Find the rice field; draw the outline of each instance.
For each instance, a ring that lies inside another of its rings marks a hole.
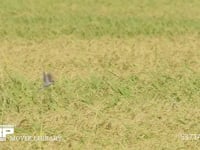
[[[83,149],[99,150],[103,149],[114,150],[180,150],[199,149],[200,119],[200,33],[200,1],[196,0],[187,1],[181,0],[174,1],[166,0],[145,0],[141,1],[135,0],[124,1],[120,0],[41,0],[0,0],[0,97],[1,105],[0,109],[1,125],[15,125],[14,134],[8,135],[6,141],[0,143],[0,149],[5,150],[38,150],[64,150],[68,149],[75,150]],[[61,136],[61,141],[27,141],[23,140],[15,141],[9,140],[14,136]],[[43,85],[43,72],[51,72],[55,82],[50,86],[40,90]]]

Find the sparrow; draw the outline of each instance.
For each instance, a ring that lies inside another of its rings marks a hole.
[[[53,78],[52,80],[52,75],[49,73],[43,72],[43,86],[44,88],[49,86],[53,84],[54,82]]]

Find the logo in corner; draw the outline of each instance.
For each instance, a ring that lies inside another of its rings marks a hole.
[[[6,141],[6,136],[9,134],[14,134],[14,125],[0,125],[0,141]]]

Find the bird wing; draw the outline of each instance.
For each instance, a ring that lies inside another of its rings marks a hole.
[[[44,83],[47,83],[48,81],[47,75],[44,71],[43,75],[43,79]]]
[[[48,82],[54,82],[51,74],[49,72],[47,75]]]

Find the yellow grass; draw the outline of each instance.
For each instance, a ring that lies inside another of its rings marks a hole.
[[[189,133],[198,133],[199,94],[198,90],[199,84],[199,40],[198,36],[187,35],[169,38],[161,37],[150,37],[139,36],[135,38],[124,39],[106,38],[90,40],[83,40],[70,37],[64,37],[53,40],[45,40],[40,43],[32,42],[21,42],[16,40],[11,42],[3,41],[0,48],[2,57],[1,62],[1,80],[3,91],[4,107],[3,122],[15,124],[16,128],[15,135],[39,135],[42,126],[42,135],[61,135],[63,139],[62,142],[7,142],[0,144],[6,149],[12,148],[23,149],[64,149],[168,149],[185,148],[198,149],[198,141],[184,141],[180,138],[180,134]],[[52,72],[56,80],[55,85],[49,89],[37,93],[37,90],[42,84],[41,77],[43,69]],[[14,86],[8,77],[9,76],[17,81]]]
[[[191,138],[186,140],[189,134],[200,134],[199,120],[200,106],[199,98],[200,78],[200,55],[199,16],[200,12],[198,0],[187,1],[151,0],[140,1],[136,0],[127,1],[115,0],[99,0],[95,1],[89,0],[82,1],[78,0],[35,0],[20,0],[16,1],[0,0],[0,99],[1,105],[0,110],[1,124],[8,125],[15,125],[15,133],[8,136],[7,141],[0,143],[0,149],[4,150],[39,149],[47,150],[84,149],[98,149],[151,150],[200,149],[199,139]],[[28,141],[10,141],[11,136],[26,136],[61,136],[63,140],[56,142]],[[39,91],[43,84],[42,77],[43,70],[52,73],[56,83],[49,87]]]

